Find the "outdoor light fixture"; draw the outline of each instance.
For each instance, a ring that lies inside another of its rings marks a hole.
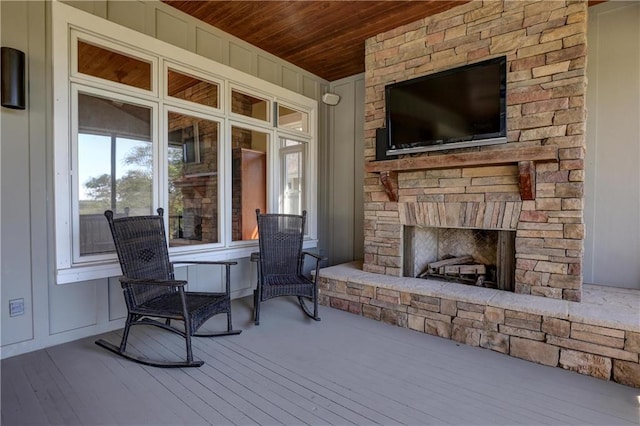
[[[13,109],[25,110],[25,55],[22,51],[8,47],[1,47],[1,89],[1,106]]]
[[[340,100],[340,96],[336,94],[332,93],[327,93],[323,94],[322,99],[323,103],[328,104],[326,105],[334,106],[338,104]]]

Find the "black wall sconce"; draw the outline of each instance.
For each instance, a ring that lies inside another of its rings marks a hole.
[[[0,89],[1,106],[14,109],[25,109],[25,53],[19,50],[7,47],[1,47],[1,91]]]

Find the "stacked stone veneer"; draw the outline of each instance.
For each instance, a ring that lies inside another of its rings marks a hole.
[[[396,277],[373,278],[371,273],[364,273],[355,266],[339,265],[340,272],[332,272],[331,268],[320,270],[319,279],[321,304],[387,323],[445,338],[469,345],[482,347],[544,365],[558,367],[640,388],[640,323],[635,319],[623,321],[597,319],[585,304],[548,299],[543,304],[530,304],[521,296],[494,290],[457,284]]]
[[[575,301],[581,300],[583,243],[584,235],[583,211],[584,159],[585,148],[586,36],[587,3],[583,1],[474,1],[366,40],[365,161],[375,160],[375,130],[385,125],[384,85],[503,55],[507,57],[507,110],[508,144],[473,149],[495,152],[496,158],[513,148],[549,145],[558,147],[558,161],[536,164],[535,200],[521,200],[518,185],[518,168],[516,163],[496,166],[398,172],[398,202],[390,202],[376,173],[365,175],[365,271],[396,276],[402,275],[403,256],[402,225],[477,227],[493,229],[512,229],[516,231],[516,265],[515,292]],[[444,155],[437,152],[419,155]]]

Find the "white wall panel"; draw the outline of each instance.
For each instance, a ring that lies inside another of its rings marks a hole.
[[[322,93],[320,90],[320,82],[316,79],[314,79],[306,75],[303,75],[302,94],[310,98],[319,100]]]
[[[105,18],[107,17],[107,8],[108,0],[99,0],[95,1],[87,0],[62,0],[62,2],[70,5],[89,13]]]
[[[293,91],[300,92],[300,75],[296,71],[289,68],[283,65],[282,70],[282,85],[283,87]]]
[[[121,284],[120,283],[118,277],[111,277],[108,281],[108,303],[109,311],[108,320],[110,321],[127,318],[127,311],[123,296]]]
[[[362,227],[363,197],[363,174],[364,154],[363,150],[364,104],[364,76],[360,75],[335,81],[330,86],[330,91],[339,95],[341,99],[337,105],[328,107],[331,125],[329,157],[329,161],[332,165],[329,187],[330,200],[329,209],[329,226],[331,234],[329,253],[329,264],[336,264],[352,261],[362,255],[363,233]]]
[[[249,74],[253,74],[253,60],[255,55],[248,49],[240,45],[230,41],[229,46],[229,66]]]
[[[221,63],[226,63],[224,60],[225,57],[224,52],[223,41],[219,36],[201,28],[196,28],[196,53],[200,55]]]
[[[50,321],[50,333],[54,334],[89,326],[98,324],[99,311],[109,309],[105,302],[100,302],[100,304],[105,306],[99,307],[97,296],[98,287],[105,287],[105,293],[109,282],[107,279],[101,279],[90,281],[56,286],[51,289],[49,300],[50,300],[50,308],[52,313]]]
[[[273,61],[266,57],[257,54],[257,61],[258,71],[257,76],[262,79],[270,82],[274,84],[280,85],[280,75],[279,71],[280,67]]]
[[[144,33],[145,29],[146,8],[145,3],[141,1],[134,0],[132,1],[123,2],[113,1],[109,2],[107,6],[107,19],[111,21],[140,32]]]
[[[587,142],[585,200],[585,221],[586,229],[584,271],[584,282],[604,285],[640,289],[640,166],[640,64],[640,2],[608,2],[589,9],[588,43]]]
[[[187,22],[162,10],[156,10],[156,38],[184,49],[188,49],[188,30],[189,28]]]
[[[5,345],[33,338],[33,323],[34,313],[32,299],[31,242],[30,215],[30,175],[28,166],[30,159],[29,132],[30,119],[29,110],[16,110],[0,108],[1,190],[2,201],[0,206],[2,221],[0,229],[2,263],[1,278],[1,344]],[[29,55],[29,40],[26,36],[29,26],[29,2],[0,2],[2,21],[0,32],[3,46],[19,49]],[[24,315],[9,317],[9,302],[13,299],[24,299]],[[27,109],[31,106],[27,96]]]
[[[353,228],[354,238],[353,259],[364,259],[364,191],[361,189],[364,188],[364,110],[365,88],[364,76],[360,76],[354,82],[354,93],[356,101],[354,116],[354,155],[355,159],[354,164],[354,209]]]

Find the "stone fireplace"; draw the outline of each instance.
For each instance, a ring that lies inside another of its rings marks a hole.
[[[319,271],[320,303],[375,320],[539,363],[633,386],[640,387],[640,316],[636,294],[582,283],[585,123],[586,1],[474,1],[371,38],[366,43],[365,106],[365,162],[364,203],[365,222],[364,261],[324,268]],[[502,55],[507,56],[507,144],[402,157],[376,162],[375,134],[385,123],[384,85]],[[416,248],[414,240],[450,232],[464,246],[473,239],[463,234],[478,232],[481,240],[498,240],[498,245],[513,243],[510,256],[496,250],[496,259],[510,257],[513,265],[513,292],[430,279],[413,278],[424,263],[446,256],[477,255],[445,249]]]
[[[400,277],[414,274],[418,266],[408,261],[414,251],[406,249],[407,227],[422,227],[509,231],[515,233],[513,292],[573,301],[581,301],[583,241],[584,237],[583,204],[585,129],[586,1],[473,1],[466,4],[373,37],[366,43],[365,156],[365,248],[364,271]],[[375,132],[385,125],[384,85],[503,55],[507,57],[507,144],[398,157],[388,161],[375,161]]]

